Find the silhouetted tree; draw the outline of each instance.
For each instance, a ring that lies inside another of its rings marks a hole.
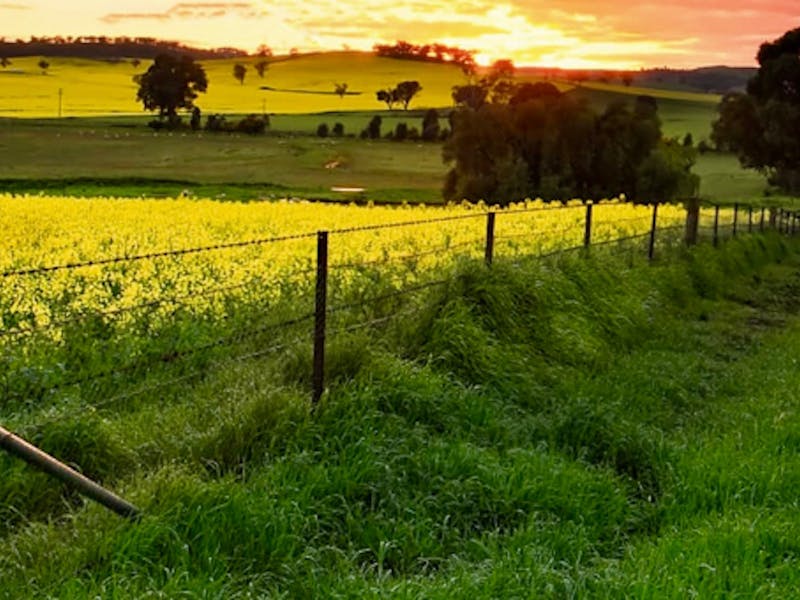
[[[200,108],[195,106],[191,112],[190,126],[193,131],[199,130],[201,126],[201,112]]]
[[[240,83],[240,85],[243,85],[247,70],[247,68],[244,64],[236,63],[233,67],[233,75]]]
[[[452,97],[455,104],[468,107],[477,110],[486,103],[489,90],[485,86],[478,84],[470,84],[462,86],[453,86]]]
[[[335,92],[340,98],[342,98],[346,95],[348,88],[348,84],[346,83],[336,83],[334,84]]]
[[[141,101],[145,109],[151,111],[158,110],[160,119],[166,117],[170,122],[175,120],[179,109],[192,109],[194,100],[202,93],[207,90],[208,82],[204,69],[190,57],[185,55],[165,54],[159,54],[145,73],[134,77],[139,86],[137,93],[137,100]]]
[[[403,104],[404,110],[408,110],[408,107],[412,99],[421,92],[422,88],[418,81],[411,80],[413,81],[404,81],[399,83],[395,89],[397,100]]]
[[[131,60],[131,64],[134,68],[138,68],[141,64],[141,60],[137,58],[135,58]]]
[[[370,121],[367,127],[362,133],[362,137],[370,139],[379,139],[381,136],[381,128],[382,120],[380,116],[374,115]]]
[[[264,76],[269,67],[269,63],[264,60],[259,60],[254,64],[254,68],[256,71],[259,77],[263,79]]]
[[[422,139],[426,141],[434,141],[438,139],[440,135],[439,115],[436,109],[431,108],[424,115],[422,126]]]
[[[0,67],[5,68],[11,65],[12,64],[10,60],[6,57],[1,57],[0,60]]]
[[[256,53],[259,57],[266,58],[271,58],[273,55],[273,51],[269,45],[262,44],[257,47]]]
[[[392,110],[394,105],[399,101],[396,88],[394,89],[388,89],[380,90],[376,92],[376,97],[378,101],[386,103],[389,110]]]
[[[37,64],[37,65],[42,72],[42,74],[45,74],[49,68],[50,67],[50,63],[46,60],[44,59],[40,59]]]

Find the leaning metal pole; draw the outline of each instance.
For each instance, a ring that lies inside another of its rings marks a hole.
[[[0,447],[74,488],[82,494],[101,504],[107,508],[126,518],[136,518],[140,512],[138,508],[71,468],[19,437],[0,426]]]

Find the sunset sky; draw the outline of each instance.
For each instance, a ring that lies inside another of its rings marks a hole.
[[[518,65],[544,65],[568,67],[629,68],[662,66],[687,67],[716,64],[751,66],[759,44],[800,25],[800,2],[796,0],[645,0],[638,4],[629,0],[425,0],[392,1],[386,0],[321,0],[298,2],[291,0],[262,0],[223,2],[177,2],[173,0],[0,0],[0,35],[11,39],[36,35],[107,35],[150,36],[202,46],[232,46],[251,51],[264,42],[280,53],[295,47],[302,51],[325,49],[371,49],[374,43],[403,39],[414,43],[437,42],[478,50],[479,63],[509,57]]]

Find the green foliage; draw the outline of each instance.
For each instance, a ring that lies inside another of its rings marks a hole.
[[[691,172],[696,159],[697,152],[690,146],[678,144],[677,140],[662,140],[657,147],[639,166],[637,178],[638,182],[638,193],[640,197],[651,202],[657,202],[662,198],[668,199],[697,197],[701,177]]]
[[[466,107],[456,112],[453,119],[453,133],[444,145],[443,156],[446,163],[455,163],[446,179],[443,193],[446,200],[481,200],[502,205],[528,197],[552,199],[613,197],[622,194],[636,201],[670,201],[696,190],[698,179],[689,172],[694,161],[693,151],[674,148],[672,143],[662,143],[656,100],[647,96],[638,97],[633,107],[620,103],[612,103],[599,115],[588,105],[561,94],[550,84],[527,84],[510,91],[508,104],[485,104],[476,110]]]
[[[800,128],[800,63],[797,58],[800,47],[800,28],[787,32],[778,39],[762,44],[758,53],[759,69],[756,75],[749,81],[746,94],[734,93],[726,95],[719,106],[719,119],[714,123],[712,138],[718,146],[735,152],[744,168],[753,168],[769,174],[771,183],[790,193],[800,192],[800,141],[796,133]]]

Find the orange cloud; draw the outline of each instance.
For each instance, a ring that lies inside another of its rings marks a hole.
[[[239,13],[248,13],[251,17],[254,12],[252,4],[248,2],[199,2],[195,3],[183,2],[174,5],[166,11],[146,13],[135,12],[131,13],[112,13],[101,17],[101,21],[112,24],[124,21],[149,20],[162,21],[174,19],[195,19],[200,18],[209,19],[222,17],[232,12]]]

